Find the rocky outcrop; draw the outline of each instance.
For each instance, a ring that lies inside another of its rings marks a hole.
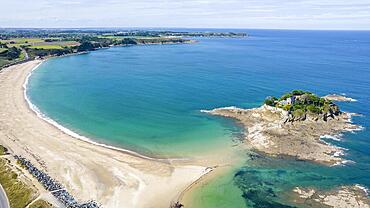
[[[332,94],[331,94],[321,97],[324,98],[328,100],[334,101],[347,102],[353,102],[358,100],[352,98],[346,97],[342,95]]]
[[[319,136],[326,135],[337,135],[344,131],[349,131],[360,130],[360,127],[351,123],[351,118],[352,114],[343,112],[339,113],[333,111],[330,115],[336,119],[325,119],[315,117],[309,114],[304,114],[305,117],[291,117],[290,113],[280,108],[264,105],[258,108],[248,109],[244,109],[233,107],[219,108],[209,111],[202,111],[213,115],[217,115],[235,119],[245,127],[245,142],[247,147],[272,155],[285,155],[294,157],[301,160],[308,160],[331,165],[347,162],[338,156],[343,155],[343,149],[329,144],[321,140]],[[288,122],[286,121],[293,118],[295,122]]]
[[[342,114],[342,113],[339,108],[336,104],[332,104],[328,106],[328,107],[325,111],[318,113],[314,113],[307,111],[299,110],[291,111],[287,111],[287,117],[284,122],[285,123],[290,122],[301,121],[305,121],[306,119],[314,121],[323,120],[323,121],[327,121],[331,119],[335,119],[338,116]]]
[[[299,195],[293,200],[297,204],[303,204],[308,207],[323,207],[346,208],[370,208],[370,200],[367,193],[366,189],[358,185],[353,186],[344,186],[338,187],[329,191],[319,191],[314,189],[308,188],[301,188],[297,187],[293,190],[294,194],[292,195]]]

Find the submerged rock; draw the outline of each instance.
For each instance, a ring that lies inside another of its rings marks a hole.
[[[303,204],[310,207],[323,207],[346,208],[370,208],[370,199],[368,198],[368,194],[364,188],[358,185],[353,186],[341,186],[329,191],[320,191],[310,188],[301,188],[297,187],[293,189],[294,194],[299,196],[293,201],[298,204]]]

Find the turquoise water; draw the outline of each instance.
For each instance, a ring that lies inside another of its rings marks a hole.
[[[370,134],[368,130],[370,123],[370,32],[249,30],[250,38],[223,38],[199,39],[199,43],[184,45],[166,45],[119,47],[95,51],[88,54],[51,59],[45,62],[31,77],[28,93],[32,101],[46,115],[78,133],[89,137],[100,142],[131,149],[148,155],[196,155],[208,150],[229,147],[237,143],[241,130],[233,121],[203,114],[199,110],[232,105],[247,108],[259,106],[265,97],[269,95],[277,96],[284,92],[294,89],[310,90],[320,95],[331,93],[345,93],[359,102],[341,104],[343,110],[364,114],[353,121],[365,127],[365,130],[354,134],[347,132],[339,142],[329,141],[334,144],[348,149],[345,158],[356,162],[345,166],[327,167],[307,162],[266,158],[258,158],[253,160],[245,153],[245,163],[230,174],[227,190],[231,186],[240,190],[239,196],[245,203],[245,207],[259,207],[284,206],[288,203],[284,194],[288,190],[297,185],[318,187],[323,189],[343,184],[359,184],[370,187]],[[208,188],[197,206],[204,207],[202,203],[212,196]],[[228,201],[229,196],[224,194],[215,201]],[[233,202],[228,202],[231,208]]]

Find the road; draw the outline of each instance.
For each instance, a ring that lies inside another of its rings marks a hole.
[[[9,204],[8,199],[4,190],[1,185],[0,183],[0,208],[10,208]]]
[[[22,49],[22,51],[25,55],[25,56],[24,60],[28,60],[29,58],[29,56],[26,50]],[[1,208],[1,207],[0,206],[0,208]]]

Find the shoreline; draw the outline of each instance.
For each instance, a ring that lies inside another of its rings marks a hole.
[[[42,63],[39,59],[2,69],[0,76],[0,93],[4,98],[1,103],[5,107],[0,110],[0,123],[2,127],[0,134],[0,142],[6,146],[12,152],[23,156],[31,160],[36,166],[40,167],[63,184],[80,201],[95,200],[107,207],[146,207],[150,204],[160,207],[169,206],[184,189],[204,175],[206,168],[200,162],[181,159],[159,159],[147,157],[130,151],[123,151],[118,148],[108,148],[103,145],[97,145],[90,142],[75,138],[38,116],[26,94],[28,80],[32,73]],[[163,187],[164,183],[168,186]]]
[[[27,94],[29,78],[31,77],[33,72],[39,68],[47,59],[43,59],[38,65],[33,68],[32,69],[27,76],[23,85],[22,85],[24,92],[24,98],[28,105],[29,109],[33,111],[38,117],[66,134],[82,141],[89,143],[93,145],[99,146],[113,150],[133,155],[144,159],[162,161],[187,160],[186,159],[188,158],[155,158],[140,154],[140,153],[130,150],[122,148],[116,147],[102,143],[96,142],[92,139],[77,133],[72,130],[65,127],[49,117],[42,113],[36,105],[32,103]],[[82,53],[79,53],[75,54],[70,54],[67,56],[75,55],[79,55]],[[51,57],[54,58],[59,58],[57,57]]]
[[[192,160],[192,158],[184,157],[170,157],[172,158],[151,156],[146,155],[134,150],[126,149],[123,147],[119,147],[95,141],[95,140],[86,136],[81,135],[70,129],[66,127],[49,117],[44,114],[36,105],[32,103],[30,99],[27,95],[27,90],[28,90],[27,86],[30,78],[33,72],[37,70],[43,63],[50,59],[57,58],[61,58],[71,56],[82,55],[87,54],[92,51],[87,52],[82,52],[67,54],[60,56],[53,56],[43,59],[39,59],[41,63],[34,67],[29,73],[23,85],[22,86],[24,90],[24,97],[30,110],[32,110],[38,117],[56,128],[66,134],[84,142],[94,145],[106,148],[139,157],[145,159],[156,161],[168,162],[169,163],[173,161],[181,161]],[[132,45],[115,45],[114,47],[126,47]],[[108,47],[106,48],[100,48],[96,50],[112,48]],[[145,45],[149,45],[147,44],[139,44],[138,46]],[[182,44],[188,44],[187,42]],[[154,45],[160,45],[159,43]]]
[[[199,184],[203,180],[207,177],[211,177],[212,172],[213,172],[217,171],[219,167],[217,166],[213,166],[215,167],[207,167],[203,175],[193,182],[180,193],[177,199],[178,202],[183,202],[183,200],[186,194],[190,193],[192,189]]]

